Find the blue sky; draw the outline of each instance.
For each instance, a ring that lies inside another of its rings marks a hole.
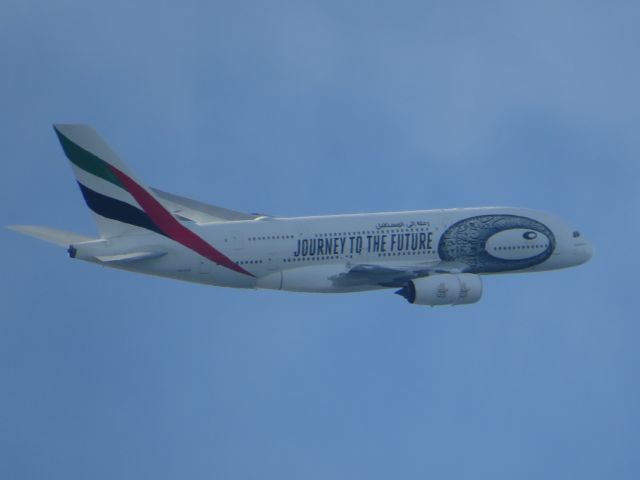
[[[635,478],[640,468],[640,364],[636,277],[639,193],[640,58],[637,54],[640,9],[636,2],[249,2],[27,2],[8,0],[0,18],[3,174],[0,178],[0,224],[42,224],[93,235],[95,229],[51,128],[53,122],[88,122],[97,128],[139,177],[153,186],[238,210],[294,215],[490,205],[523,206],[551,211],[577,225],[595,244],[596,256],[585,266],[565,271],[486,278],[484,299],[473,306],[434,309],[412,306],[388,292],[328,296],[209,288],[104,269],[67,259],[64,251],[3,229],[0,322],[0,478],[321,478],[523,478]]]

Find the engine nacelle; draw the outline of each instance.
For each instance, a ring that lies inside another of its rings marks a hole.
[[[482,282],[480,276],[473,274],[436,274],[431,276],[421,278],[411,281],[396,293],[400,294],[413,304],[434,306],[468,304],[478,302],[482,295]]]

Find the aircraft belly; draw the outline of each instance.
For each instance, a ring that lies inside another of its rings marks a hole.
[[[271,273],[258,279],[256,286],[258,288],[290,291],[299,292],[322,293],[343,293],[373,290],[382,288],[376,285],[365,284],[355,285],[346,285],[335,281],[340,275],[345,272],[345,266],[341,264],[335,264],[331,265],[323,265],[295,268]]]
[[[256,288],[256,278],[234,272],[207,259],[181,248],[174,246],[173,250],[168,254],[161,257],[127,264],[110,264],[106,266],[130,271],[180,280],[194,283],[237,288]]]

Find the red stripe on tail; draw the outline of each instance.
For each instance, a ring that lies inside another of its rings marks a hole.
[[[108,166],[111,170],[161,231],[165,233],[168,237],[212,261],[234,271],[254,277],[254,275],[247,271],[217,250],[196,234],[181,224],[152,196],[144,189],[123,172],[111,165]]]

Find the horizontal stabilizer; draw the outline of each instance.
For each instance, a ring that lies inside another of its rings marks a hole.
[[[220,222],[250,220],[256,220],[261,218],[261,215],[249,214],[211,205],[184,197],[166,192],[155,188],[149,188],[167,210],[176,216],[201,224]]]
[[[84,242],[94,240],[96,239],[78,234],[41,226],[23,225],[17,225],[13,226],[8,226],[7,228],[32,237],[60,246],[67,247],[71,244]]]
[[[158,258],[162,256],[166,255],[166,252],[135,252],[131,253],[128,253],[104,256],[99,256],[95,257],[100,261],[106,263],[125,263]]]

